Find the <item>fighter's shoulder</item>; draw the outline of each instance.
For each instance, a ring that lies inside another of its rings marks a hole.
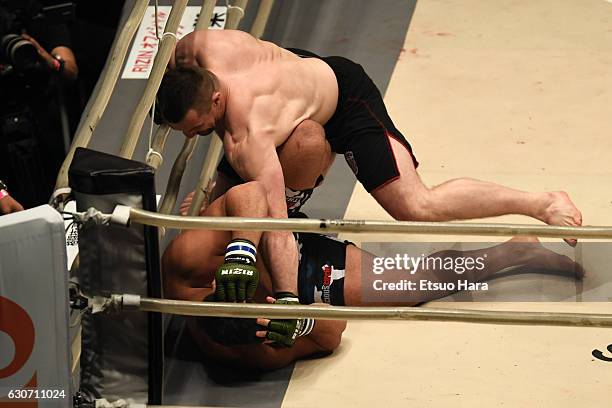
[[[196,30],[184,36],[180,41],[197,43],[199,47],[203,45],[210,47],[216,46],[219,47],[223,47],[229,43],[236,43],[243,44],[256,40],[250,34],[240,30]]]
[[[241,45],[247,44],[250,42],[256,42],[256,38],[250,34],[244,31],[240,30],[230,29],[224,30],[209,30],[209,34],[210,38],[216,41],[220,41],[240,43]]]
[[[202,54],[207,54],[216,53],[217,50],[224,47],[230,36],[220,36],[219,34],[220,30],[195,30],[182,37],[176,46],[176,52],[181,55],[188,56],[194,56]]]
[[[226,112],[226,118],[230,124],[229,129],[230,133],[238,135],[245,132],[249,132],[253,130],[253,121],[257,119],[258,113],[257,107],[262,103],[261,97],[255,89],[249,85],[249,79],[237,76],[232,79],[232,87],[228,97]]]
[[[218,36],[219,30],[195,30],[182,37],[179,43],[199,43],[205,41],[211,41],[213,40],[218,41]]]
[[[200,30],[196,30],[185,35],[177,42],[176,47],[177,50],[186,50],[188,49],[193,50],[195,44],[199,42],[204,40],[206,34]]]

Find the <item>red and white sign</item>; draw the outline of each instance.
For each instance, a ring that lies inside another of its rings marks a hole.
[[[122,78],[127,79],[144,79],[148,78],[158,47],[158,40],[156,36],[155,23],[155,6],[149,6],[136,35],[125,66],[123,71]],[[187,6],[177,32],[178,40],[194,30],[199,14],[201,7],[197,6]],[[211,29],[223,29],[225,26],[227,8],[224,6],[217,6],[214,10],[209,27]],[[158,6],[158,30],[160,39],[171,10],[171,6]]]

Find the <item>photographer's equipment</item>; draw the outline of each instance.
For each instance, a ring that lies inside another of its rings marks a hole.
[[[8,34],[2,37],[0,45],[3,59],[11,65],[15,70],[26,70],[35,68],[36,64],[39,60],[37,51],[34,45],[29,41],[16,34]]]
[[[70,142],[67,120],[62,98],[57,96],[57,88],[62,86],[56,78],[63,68],[63,62],[55,58],[57,69],[53,70],[41,59],[34,44],[20,35],[26,31],[51,53],[54,46],[65,43],[61,26],[74,18],[74,3],[66,1],[0,0],[0,87],[3,96],[0,100],[0,158],[0,175],[6,178],[12,189],[11,193],[27,208],[47,202],[52,190],[53,176],[57,171],[65,150],[63,146]]]
[[[75,7],[74,2],[53,0],[45,1],[43,5],[37,1],[29,0],[0,0],[0,64],[7,65],[4,69],[24,70],[34,67],[38,61],[38,54],[33,44],[19,35],[35,25],[48,25],[64,24],[73,20]]]

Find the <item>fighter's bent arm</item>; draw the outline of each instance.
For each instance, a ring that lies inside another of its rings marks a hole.
[[[340,345],[342,334],[346,327],[346,321],[318,321],[310,335],[298,338],[293,347],[287,348],[274,347],[264,343],[238,346],[227,346],[215,342],[199,329],[195,318],[189,318],[187,322],[187,326],[200,349],[206,358],[225,364],[263,371],[278,369],[284,367],[297,360],[310,357],[323,357],[333,352]]]
[[[266,344],[257,345],[257,352],[240,352],[242,363],[252,368],[262,370],[272,370],[284,367],[297,360],[309,357],[322,357],[330,354],[340,345],[342,334],[346,327],[346,321],[324,320],[317,320],[312,332],[307,336],[298,338],[293,346],[288,348],[284,347],[273,347]]]
[[[274,218],[287,218],[287,214],[284,179],[282,170],[274,144],[267,138],[251,138],[257,141],[258,146],[252,146],[254,142],[247,145],[236,145],[232,151],[226,151],[228,159],[232,165],[243,179],[260,181],[266,192],[270,216]],[[268,254],[267,258],[275,291],[297,293],[297,280],[298,258],[296,243],[292,233],[283,231],[265,233],[262,238],[263,251]],[[245,140],[240,144],[246,144]]]
[[[211,288],[214,277],[214,267],[207,267],[213,264],[214,254],[209,250],[202,250],[202,248],[212,248],[209,242],[204,242],[192,231],[186,231],[177,236],[167,247],[162,257],[162,265],[164,292],[164,297],[174,299],[200,301],[213,290]]]

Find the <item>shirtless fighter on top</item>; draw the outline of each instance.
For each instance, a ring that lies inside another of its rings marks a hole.
[[[439,221],[487,217],[508,214],[523,214],[553,225],[581,225],[581,214],[564,191],[535,193],[519,191],[491,183],[465,178],[454,179],[432,188],[424,186],[416,171],[417,163],[410,145],[388,116],[381,94],[361,66],[343,57],[320,57],[305,51],[289,51],[269,42],[259,40],[242,31],[222,30],[204,30],[191,33],[178,42],[170,69],[166,74],[159,89],[156,116],[187,136],[206,135],[214,130],[222,137],[227,161],[245,181],[258,181],[266,191],[270,216],[280,218],[287,216],[283,175],[276,150],[291,136],[298,140],[305,134],[324,134],[334,152],[343,154],[357,178],[390,215],[399,220]],[[272,257],[273,283],[276,291],[296,293],[295,280],[298,258],[292,233],[278,232],[264,235],[263,246],[269,252],[284,255]]]
[[[373,274],[373,255],[346,241],[342,242],[319,234],[295,233],[299,255],[299,266],[295,276],[299,301],[304,304],[323,303],[339,306],[390,305],[413,305],[439,298],[454,292],[456,289],[420,290],[416,284],[421,280],[444,283],[466,280],[478,282],[496,277],[497,272],[520,265],[529,267],[530,272],[555,273],[580,280],[584,274],[582,267],[567,257],[548,250],[534,238],[515,238],[495,246],[467,251],[443,250],[427,256],[431,259],[473,259],[486,258],[482,269],[475,268],[459,274],[434,262],[430,267],[421,266],[408,275],[402,270],[385,270],[384,282],[394,282],[399,278],[413,281],[416,288],[391,294],[387,291],[375,291],[376,280],[383,276]],[[224,363],[265,370],[282,367],[297,359],[329,354],[339,345],[346,322],[309,319],[299,325],[284,319],[248,319],[199,317],[187,319],[187,327],[205,357]],[[231,231],[214,231],[198,229],[182,231],[167,247],[162,258],[164,297],[191,301],[213,300],[213,287],[217,288],[216,269],[228,259],[227,244],[236,234]],[[279,158],[287,186],[292,189],[315,185],[329,168],[330,148],[324,139],[311,135],[303,137],[298,143],[292,136],[279,150]],[[248,217],[268,217],[268,204],[262,187],[256,182],[247,182],[233,187],[202,209],[199,215],[211,217],[239,216]],[[270,264],[271,257],[284,257],[279,253],[266,253],[262,250],[255,260],[256,269],[251,266],[240,266],[259,276],[259,284],[251,295],[256,303],[273,303],[272,272],[265,266]],[[252,232],[242,234],[256,250],[262,237],[261,233]],[[304,216],[289,195],[287,205],[291,216]],[[237,299],[245,299],[247,287],[238,291]],[[189,207],[184,202],[182,208]]]

